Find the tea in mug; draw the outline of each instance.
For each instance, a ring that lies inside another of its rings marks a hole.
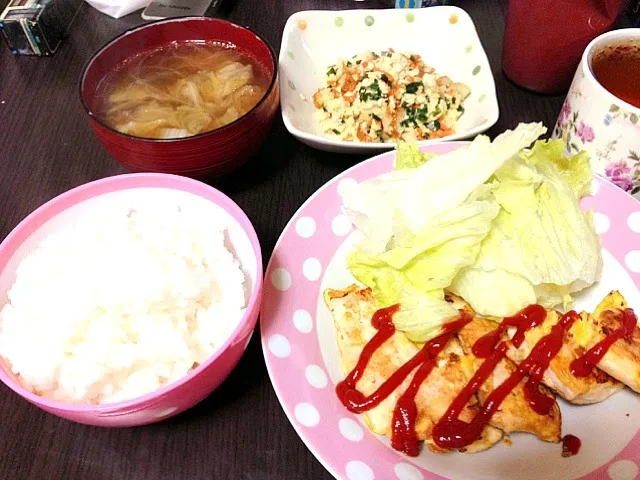
[[[605,46],[594,54],[591,61],[591,69],[598,82],[607,90],[618,98],[640,109],[640,39],[635,39]]]

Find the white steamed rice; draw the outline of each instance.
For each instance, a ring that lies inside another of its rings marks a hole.
[[[149,393],[182,377],[213,354],[228,338],[240,321],[246,305],[243,274],[238,263],[224,244],[224,226],[194,221],[178,208],[174,211],[121,211],[82,226],[74,225],[47,237],[33,253],[23,259],[18,268],[15,282],[8,293],[9,302],[0,311],[0,356],[7,360],[25,387],[42,396],[59,401],[92,404],[104,404],[133,398]]]

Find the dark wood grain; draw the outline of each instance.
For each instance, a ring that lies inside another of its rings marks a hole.
[[[132,429],[102,429],[83,426],[60,420],[31,406],[5,387],[0,387],[0,477],[10,479],[202,479],[283,480],[332,478],[299,440],[280,407],[265,369],[257,331],[239,366],[218,391],[191,411],[159,424]],[[142,22],[139,12],[115,21],[84,4],[61,50],[51,58],[12,57],[4,46],[0,44],[0,239],[5,237],[18,222],[39,205],[66,190],[92,180],[124,172],[103,150],[87,124],[78,101],[78,78],[83,66],[93,52],[113,36]],[[244,168],[217,184],[247,212],[259,235],[266,264],[278,236],[294,212],[312,192],[340,172],[363,158],[319,152],[301,144],[288,134],[279,119],[262,151]],[[501,48],[506,1],[497,0],[454,2],[468,11],[475,22],[494,73],[501,113],[499,122],[489,132],[492,136],[523,121],[542,121],[551,128],[561,105],[562,96],[546,97],[526,92],[510,83],[501,72]],[[365,7],[382,8],[392,1],[310,0],[285,0],[258,2],[254,0],[225,1],[215,14],[255,29],[278,51],[285,20],[296,11],[315,8],[332,9]]]

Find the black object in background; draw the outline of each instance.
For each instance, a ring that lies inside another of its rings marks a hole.
[[[0,16],[0,31],[13,55],[27,55],[48,56],[55,53],[67,33],[68,29],[79,10],[83,0],[12,0]]]
[[[640,0],[629,0],[626,5],[624,10],[617,20],[612,29],[632,28],[636,28],[640,27]]]
[[[157,20],[166,18],[186,16],[202,16],[214,9],[220,0],[152,0],[150,4],[144,9],[141,15],[144,20]]]

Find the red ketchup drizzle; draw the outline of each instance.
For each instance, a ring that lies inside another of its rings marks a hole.
[[[356,385],[364,373],[366,367],[375,351],[392,336],[395,330],[392,320],[393,315],[399,308],[399,304],[375,311],[371,320],[372,326],[378,330],[374,337],[365,345],[356,365],[346,378],[337,385],[336,390],[337,396],[346,408],[355,413],[360,413],[372,409],[391,393],[385,393],[390,388],[395,389],[411,370],[403,374],[402,367],[396,372],[370,396],[366,397],[356,389]]]
[[[337,396],[346,408],[356,414],[372,409],[391,394],[413,370],[419,367],[408,388],[398,400],[393,413],[392,436],[392,447],[410,456],[418,456],[418,441],[415,429],[415,423],[417,416],[417,408],[415,404],[415,398],[420,386],[435,366],[437,357],[447,344],[454,332],[461,328],[471,320],[470,316],[462,312],[459,320],[445,324],[442,333],[425,344],[417,354],[404,364],[370,395],[366,396],[357,390],[356,386],[373,354],[381,345],[393,335],[395,329],[392,319],[399,306],[395,305],[377,311],[372,318],[372,325],[379,330],[364,348],[356,365],[346,378],[337,385],[336,390]]]
[[[499,362],[505,358],[508,348],[508,343],[500,340],[508,327],[517,327],[511,343],[517,348],[523,343],[527,331],[542,324],[546,318],[546,310],[540,305],[530,305],[514,316],[504,318],[498,328],[478,339],[472,348],[474,356],[486,359],[469,382],[456,397],[432,432],[435,443],[442,448],[461,449],[471,444],[480,437],[484,428],[507,396],[525,377],[530,376],[524,386],[525,396],[533,410],[542,415],[548,414],[555,402],[554,398],[540,392],[539,385],[552,360],[562,347],[565,334],[580,317],[574,310],[564,314],[550,332],[533,347],[530,354],[504,382],[493,390],[470,423],[462,422],[458,417],[473,396],[490,376]],[[365,346],[355,367],[344,380],[337,385],[336,392],[343,405],[352,412],[359,413],[372,409],[386,398],[417,368],[409,386],[397,401],[393,414],[391,443],[393,448],[411,456],[418,456],[418,442],[415,426],[417,415],[415,397],[421,385],[435,367],[437,358],[454,334],[471,320],[470,316],[461,310],[459,320],[446,324],[439,335],[425,344],[417,354],[404,364],[370,395],[366,396],[355,388],[374,352],[394,334],[393,314],[399,310],[398,304],[375,312],[371,321],[377,332]],[[625,337],[630,338],[637,324],[637,317],[632,309],[626,309],[623,314],[623,325],[570,364],[572,373],[577,376],[586,376],[601,359],[614,342]],[[563,439],[563,457],[577,454],[581,445],[580,439],[572,435],[566,435]]]
[[[447,411],[433,429],[433,441],[441,448],[458,449],[468,446],[480,437],[484,428],[505,398],[521,381],[528,374],[530,378],[525,386],[525,393],[532,408],[539,413],[546,414],[555,402],[538,391],[538,385],[550,363],[562,346],[565,333],[578,317],[577,312],[571,311],[561,317],[548,335],[542,338],[533,348],[530,354],[502,384],[493,390],[471,422],[467,424],[457,418],[472,396],[487,379],[497,364],[506,355],[507,345],[504,341],[497,345],[466,387],[456,397]]]
[[[618,340],[625,338],[630,340],[638,321],[633,309],[628,308],[623,311],[622,325],[607,336],[571,363],[570,368],[573,375],[577,377],[585,377],[589,375],[597,364],[604,356],[613,344]]]
[[[546,318],[547,313],[545,308],[539,305],[530,305],[511,317],[505,317],[498,327],[477,340],[472,347],[473,354],[479,358],[487,358],[495,348],[501,337],[509,326],[514,326],[517,328],[512,340],[512,344],[518,349],[524,340],[526,331],[535,327],[543,323]]]
[[[417,435],[415,429],[415,425],[417,417],[417,407],[415,401],[415,397],[422,383],[428,376],[435,366],[437,357],[447,344],[451,338],[452,333],[448,333],[440,336],[429,342],[429,347],[425,349],[426,345],[416,357],[422,353],[422,363],[418,369],[406,391],[399,398],[393,411],[391,444],[393,448],[404,453],[409,456],[417,456],[419,452],[418,441]]]
[[[562,457],[568,457],[576,455],[579,451],[581,446],[581,442],[579,438],[573,435],[569,434],[562,437]]]

